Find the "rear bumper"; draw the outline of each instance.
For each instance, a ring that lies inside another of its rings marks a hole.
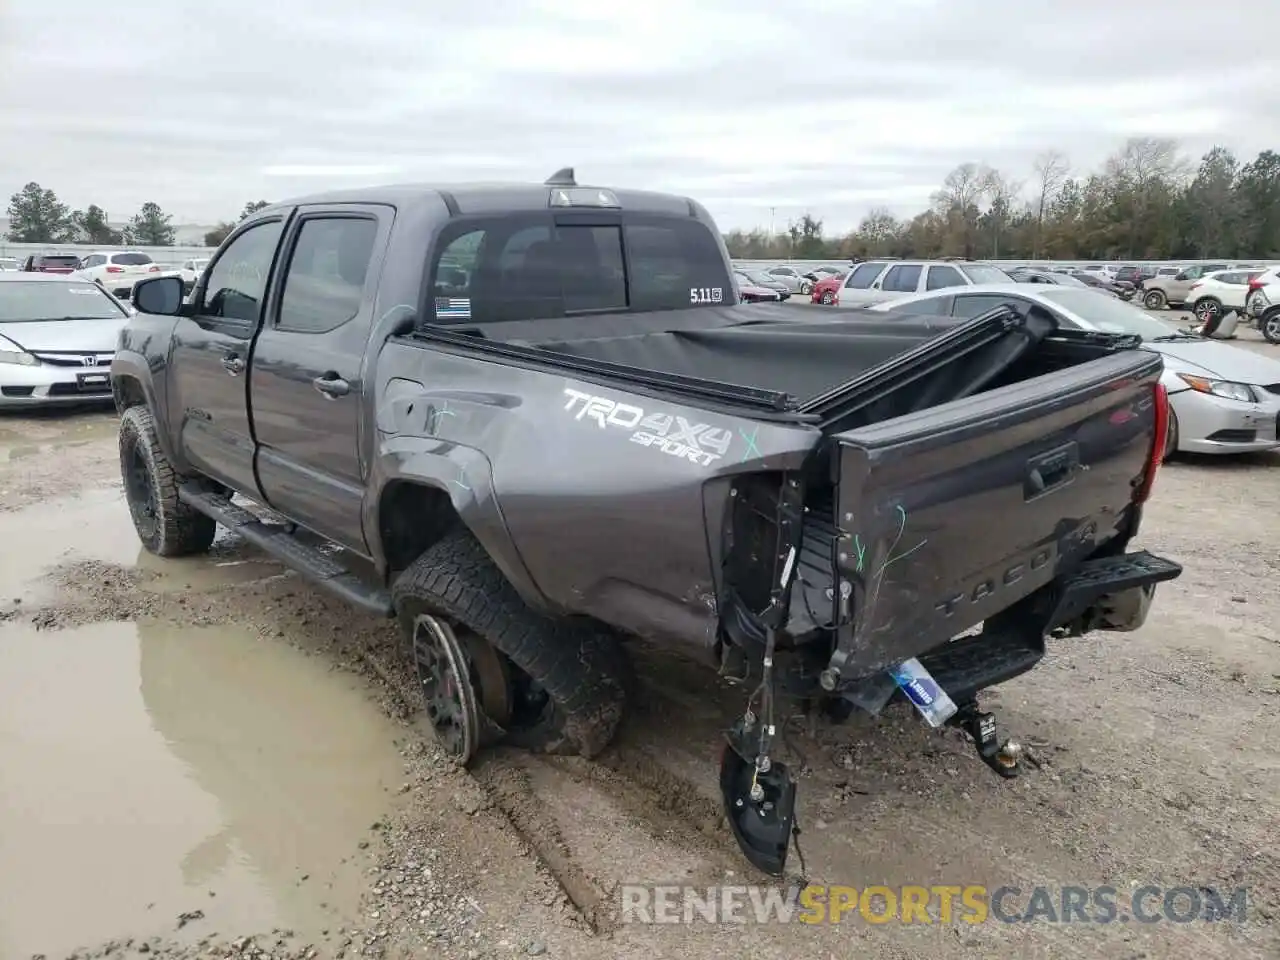
[[[1045,654],[1045,635],[1078,636],[1096,630],[1133,632],[1145,623],[1158,583],[1177,578],[1183,570],[1178,563],[1141,551],[1089,561],[1071,575],[1055,581],[1044,589],[1052,604],[1048,613],[1002,616],[984,626],[982,633],[957,639],[920,658],[938,683],[957,704],[972,700],[980,690],[996,686],[1032,669]]]

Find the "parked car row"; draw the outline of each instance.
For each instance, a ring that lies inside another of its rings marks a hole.
[[[180,274],[188,294],[193,288],[207,260],[193,259],[185,261],[181,270],[174,270],[156,262],[146,252],[126,250],[94,252],[82,257],[75,254],[33,254],[21,261],[13,260],[16,272],[70,274],[99,284],[113,296],[128,301],[131,297],[133,287],[139,279],[150,276]]]

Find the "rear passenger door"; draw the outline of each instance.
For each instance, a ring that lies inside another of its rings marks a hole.
[[[373,318],[373,301],[392,218],[391,207],[345,205],[301,207],[286,236],[281,255],[281,276],[254,348],[250,372],[250,392],[256,441],[258,485],[267,504],[317,533],[363,554],[366,548],[361,519],[364,485],[361,455],[363,395],[366,387],[364,360]]]

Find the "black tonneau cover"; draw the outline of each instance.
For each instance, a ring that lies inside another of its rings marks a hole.
[[[687,381],[699,380],[783,394],[813,402],[837,396],[874,370],[884,374],[867,385],[873,389],[887,389],[887,377],[900,385],[902,368],[936,354],[931,340],[942,346],[965,343],[966,362],[941,368],[937,362],[924,364],[931,379],[920,387],[918,402],[923,406],[958,398],[981,388],[1053,329],[1052,323],[1030,323],[1005,307],[973,320],[915,317],[886,319],[885,314],[845,309],[822,318],[790,306],[752,305],[632,314],[602,314],[542,320],[450,326],[441,331],[475,336],[502,348],[522,348],[553,363],[556,355],[604,363],[606,373],[626,368],[663,373]],[[955,348],[940,351],[951,360]]]

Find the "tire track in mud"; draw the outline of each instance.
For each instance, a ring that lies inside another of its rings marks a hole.
[[[581,922],[595,935],[607,935],[619,926],[618,878],[601,877],[581,863],[553,811],[547,795],[555,787],[539,786],[536,780],[549,778],[591,788],[608,800],[628,819],[629,823],[656,842],[672,844],[703,862],[698,876],[685,878],[686,882],[715,883],[727,873],[749,870],[729,841],[730,835],[720,804],[688,780],[670,770],[637,741],[637,718],[630,718],[616,743],[595,758],[529,753],[503,746],[488,747],[466,772],[479,787],[493,810],[498,812],[572,904]],[[422,720],[417,694],[407,663],[397,656],[388,664],[389,651],[363,646],[357,655],[393,693],[402,706],[402,715],[419,735],[427,739],[433,735]],[[652,701],[639,713],[653,717]],[[663,696],[669,706],[679,709],[682,705]]]

